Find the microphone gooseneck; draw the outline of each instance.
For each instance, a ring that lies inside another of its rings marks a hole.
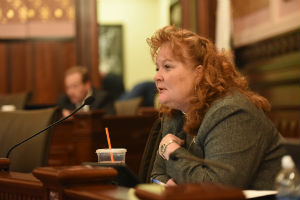
[[[170,154],[170,159],[172,160],[176,160],[180,158],[186,159],[199,162],[207,166],[212,166],[220,168],[227,170],[231,172],[233,172],[235,171],[233,167],[229,165],[217,162],[204,159],[199,158],[195,156],[189,155],[178,155]]]
[[[6,155],[6,158],[9,158],[9,156],[12,150],[13,150],[20,145],[35,137],[36,136],[52,127],[59,124],[73,115],[77,112],[83,107],[86,105],[90,105],[96,99],[92,96],[91,96],[87,98],[86,99],[82,105],[75,109],[72,113],[65,117],[49,125],[49,126],[35,134],[24,140],[16,144],[9,149]]]

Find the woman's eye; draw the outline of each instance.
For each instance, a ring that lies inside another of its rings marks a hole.
[[[169,69],[171,67],[168,65],[164,65],[165,70],[166,69]]]
[[[156,66],[155,71],[159,71],[159,68],[157,67]]]

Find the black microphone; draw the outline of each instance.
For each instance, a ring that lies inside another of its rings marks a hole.
[[[204,159],[202,159],[192,155],[178,155],[170,154],[169,158],[172,160],[176,160],[180,158],[186,159],[199,162],[207,166],[212,166],[220,168],[227,170],[231,172],[234,172],[235,170],[232,166],[225,164],[217,162]]]
[[[65,117],[49,125],[49,126],[35,134],[28,138],[22,141],[11,147],[8,151],[6,155],[6,159],[7,157],[8,159],[11,152],[11,151],[20,145],[35,137],[36,136],[52,127],[59,124],[73,115],[77,112],[83,107],[86,105],[88,105],[92,104],[95,99],[93,96],[89,96],[89,97],[85,99],[84,103],[73,111],[72,113]]]

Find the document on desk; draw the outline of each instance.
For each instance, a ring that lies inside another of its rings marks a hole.
[[[243,190],[243,194],[245,195],[246,199],[250,199],[262,197],[271,196],[275,196],[277,193],[277,191],[273,190]]]

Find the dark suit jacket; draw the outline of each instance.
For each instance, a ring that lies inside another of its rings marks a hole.
[[[101,109],[107,112],[105,113],[107,114],[114,114],[114,103],[113,99],[108,93],[104,91],[100,91],[94,88],[92,88],[92,95],[95,99],[93,103],[89,106],[91,110],[94,110]],[[57,101],[57,106],[61,109],[63,109],[74,110],[76,107],[70,100],[66,94],[62,94],[64,95],[60,95]]]

